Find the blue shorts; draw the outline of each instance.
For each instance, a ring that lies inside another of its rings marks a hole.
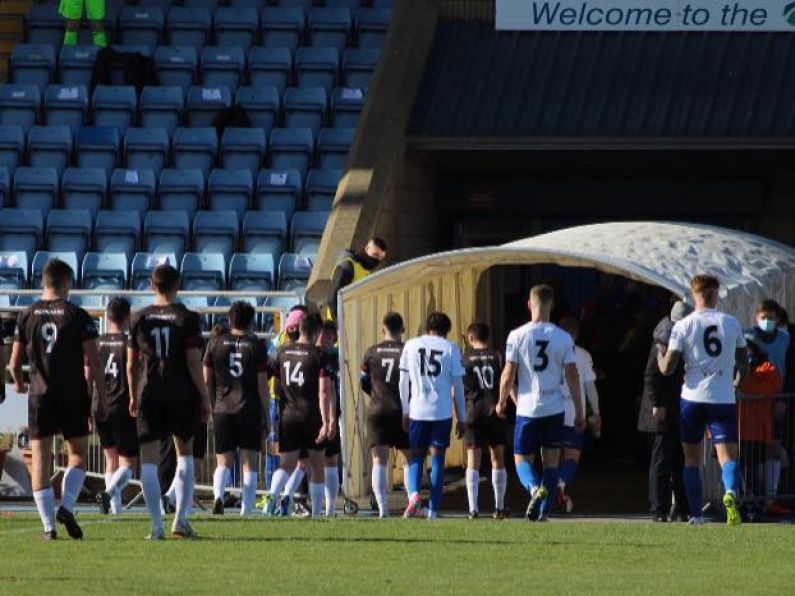
[[[583,447],[585,434],[584,432],[578,433],[574,427],[564,426],[561,441],[563,447],[571,449],[576,449],[581,451]]]
[[[700,443],[704,438],[705,428],[709,428],[713,444],[738,443],[738,424],[737,409],[735,404],[710,404],[694,402],[682,399],[680,403],[680,422],[681,434],[683,443],[690,444]]]
[[[430,447],[443,448],[449,447],[452,427],[452,418],[448,419],[435,421],[413,420],[409,419],[409,445],[410,449],[426,449]]]
[[[517,416],[514,437],[514,454],[527,455],[537,452],[540,447],[553,448],[559,448],[562,443],[564,424],[564,414],[560,413],[552,416],[533,418],[521,416]]]

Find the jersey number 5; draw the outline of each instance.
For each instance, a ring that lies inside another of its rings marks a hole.
[[[536,356],[536,362],[534,362],[533,369],[536,372],[543,372],[548,367],[549,361],[549,357],[546,351],[550,341],[542,340],[536,340],[535,344],[538,349]]]
[[[231,352],[229,355],[229,371],[231,376],[235,378],[240,378],[243,374],[243,367],[242,362],[243,354],[239,352]]]
[[[718,330],[718,326],[716,325],[707,326],[704,332],[703,341],[706,353],[713,358],[719,356],[722,351],[722,343],[720,339],[716,334]]]
[[[420,348],[418,351],[420,362],[420,372],[421,376],[425,376],[438,377],[441,373],[442,364],[439,358],[444,352],[437,350],[430,350],[430,356],[425,348]]]

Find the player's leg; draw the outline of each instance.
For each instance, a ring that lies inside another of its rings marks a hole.
[[[297,465],[300,447],[299,445],[292,443],[290,437],[284,431],[284,425],[280,431],[280,438],[279,467],[272,475],[270,488],[263,509],[263,515],[269,516],[273,516],[276,512],[279,502],[279,497],[284,489],[290,477]]]
[[[379,509],[379,517],[384,518],[389,516],[388,501],[388,477],[389,447],[385,445],[371,445],[372,465],[371,484]]]
[[[214,501],[213,514],[219,515],[223,515],[224,511],[224,501],[225,491],[231,477],[231,472],[234,465],[234,452],[216,453],[216,467],[213,478],[213,493]]]
[[[735,404],[711,405],[709,426],[711,435],[713,439],[722,473],[722,479],[725,491],[723,501],[726,511],[728,525],[739,525],[742,521],[738,506],[739,473],[738,462],[738,444],[739,440],[738,431],[738,423]]]
[[[258,480],[259,452],[257,449],[241,449],[240,453],[243,472],[243,484],[241,508],[241,516],[250,515],[253,511],[256,499],[256,493]]]
[[[309,492],[311,504],[311,512],[312,518],[318,518],[322,516],[323,512],[323,502],[325,494],[325,457],[324,448],[314,445],[308,449],[309,461]]]
[[[495,444],[489,448],[490,452],[492,471],[491,476],[495,502],[494,519],[504,519],[507,515],[505,504],[505,497],[507,486],[507,472],[505,466],[505,458],[504,454],[505,448],[505,444]]]
[[[325,511],[326,517],[336,517],[336,504],[338,499],[340,486],[339,477],[339,452],[333,453],[333,446],[331,453],[327,447],[324,460],[324,481]]]
[[[410,496],[409,491],[410,465],[411,457],[411,451],[407,448],[398,448],[403,460],[402,470],[403,468],[403,474],[404,490],[406,494],[407,500]],[[408,444],[406,441],[406,445]]]
[[[34,499],[44,530],[44,538],[51,539],[56,538],[55,521],[56,514],[55,507],[55,497],[51,482],[51,464],[53,441],[52,435],[32,439],[30,443],[32,452],[31,471],[31,480]]]
[[[696,525],[704,523],[702,497],[701,468],[703,460],[703,447],[704,431],[706,422],[705,415],[705,404],[698,403],[681,400],[680,417],[680,427],[684,457],[683,480],[691,514],[690,523]]]
[[[541,480],[536,471],[534,465],[535,455],[538,447],[532,435],[533,419],[521,416],[517,416],[514,434],[514,445],[513,445],[515,465],[520,484],[526,490],[532,495],[541,486]]]
[[[577,441],[576,435],[583,437],[572,428],[570,434],[567,428],[567,432],[571,437],[570,441],[565,445],[561,451],[559,470],[559,479],[558,486],[556,490],[556,498],[560,511],[566,513],[573,511],[573,502],[569,494],[570,487],[575,476],[581,455],[581,450],[580,445]]]
[[[104,29],[105,7],[105,0],[85,0],[86,6],[86,13],[89,20],[92,32],[92,40],[94,46],[107,47],[107,37]]]
[[[480,476],[479,472],[482,459],[482,448],[473,442],[467,445],[467,465],[465,475],[469,509],[469,518],[473,519],[477,518],[479,513],[478,504],[478,492]]]
[[[409,420],[409,429],[408,433],[409,443],[409,462],[408,485],[409,500],[404,513],[404,518],[417,517],[423,517],[423,508],[420,494],[424,460],[431,442],[431,423],[426,421]]]
[[[308,452],[302,449],[299,453],[297,462],[285,485],[280,498],[281,506],[281,515],[288,516],[297,512],[296,506],[294,508],[295,500],[295,496],[300,490],[307,473],[309,466]]]
[[[452,417],[450,419],[432,422],[431,430],[431,442],[430,446],[431,460],[430,480],[431,486],[428,514],[428,519],[433,519],[437,517],[440,510],[443,494],[446,449],[449,447],[450,435],[452,428]]]
[[[670,433],[664,431],[653,433],[649,472],[649,489],[650,511],[653,521],[660,522],[666,522],[670,511],[671,491],[669,487],[673,462],[672,449],[669,438]],[[680,449],[679,444],[674,447]]]
[[[541,454],[543,465],[543,475],[542,483],[546,493],[541,503],[538,521],[544,521],[548,518],[553,500],[554,492],[558,486],[559,474],[560,448],[553,446],[542,446],[541,450]]]
[[[142,433],[140,448],[140,457],[141,465],[140,472],[142,489],[145,503],[151,519],[152,530],[147,539],[156,540],[162,540],[164,536],[163,522],[160,507],[161,488],[158,476],[158,462],[160,457],[161,443],[159,439],[152,439]],[[139,417],[139,429],[141,421]]]
[[[60,0],[59,13],[65,20],[65,32],[63,41],[64,45],[76,45],[78,40],[78,32],[80,28],[80,22],[83,12],[83,0]]]
[[[184,538],[196,538],[197,536],[190,526],[188,519],[193,502],[195,479],[194,436],[182,436],[174,435],[173,439],[177,457],[176,481],[175,485],[176,497],[176,505],[175,518],[172,527],[172,536]]]
[[[110,497],[110,506],[112,514],[121,514],[123,510],[122,496],[125,489],[132,478],[137,467],[139,450],[136,421],[128,415],[124,414],[118,423],[115,442],[119,465],[110,480],[106,485],[106,492]]]
[[[105,460],[105,473],[104,477],[105,483],[105,489],[97,494],[96,499],[100,507],[101,513],[108,514],[111,510],[114,491],[111,485],[113,477],[119,466],[119,456],[118,451],[115,447],[103,447],[103,453]]]

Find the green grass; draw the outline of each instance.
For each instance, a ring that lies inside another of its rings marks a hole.
[[[400,593],[418,595],[433,593],[483,594],[554,593],[684,593],[791,594],[795,583],[795,535],[791,526],[761,525],[732,528],[716,524],[696,528],[678,524],[598,523],[594,522],[534,524],[521,521],[411,520],[339,519],[332,521],[276,520],[199,517],[193,524],[202,537],[199,541],[144,542],[149,523],[137,513],[115,521],[92,515],[81,515],[86,537],[81,543],[64,538],[50,544],[41,540],[37,519],[31,514],[0,518],[0,593],[26,594],[67,593],[197,593],[366,594]]]

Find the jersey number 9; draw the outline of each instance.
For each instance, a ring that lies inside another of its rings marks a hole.
[[[58,330],[56,324],[52,322],[45,322],[41,328],[41,337],[46,343],[45,353],[49,354],[52,353],[57,340]]]

